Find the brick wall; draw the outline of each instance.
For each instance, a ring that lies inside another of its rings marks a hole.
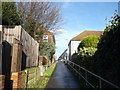
[[[3,90],[4,88],[4,84],[5,76],[4,75],[0,75],[0,90]]]
[[[13,72],[11,76],[11,80],[13,80],[13,88],[34,88],[35,83],[36,85],[37,79],[38,81],[41,75],[41,72],[42,74],[45,70],[45,68],[43,67],[33,67],[35,68],[31,68],[21,71],[17,72]]]
[[[13,79],[13,88],[25,88],[27,75],[26,75],[25,71],[18,71],[20,72],[16,72],[12,73],[11,78],[12,81]]]

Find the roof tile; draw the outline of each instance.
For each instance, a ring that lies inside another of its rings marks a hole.
[[[75,41],[80,40],[82,40],[82,38],[90,35],[95,35],[99,37],[104,34],[102,33],[105,31],[85,31],[83,32],[71,39],[72,40],[77,40]]]

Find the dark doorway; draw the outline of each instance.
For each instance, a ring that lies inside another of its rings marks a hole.
[[[6,90],[8,90],[8,88],[11,90],[12,88],[12,84],[10,79],[11,77],[11,47],[12,47],[7,41],[3,41],[2,44],[3,45],[2,50],[2,74],[5,75],[5,83],[4,81],[5,85],[4,83],[5,87],[4,85],[5,89]]]
[[[21,66],[21,70],[24,70],[26,67],[26,58],[27,58],[26,54],[22,51],[22,61]]]

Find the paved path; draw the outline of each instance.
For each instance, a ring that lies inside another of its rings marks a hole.
[[[80,88],[79,84],[78,83],[75,79],[71,72],[69,71],[65,64],[59,61],[56,66],[54,71],[46,87],[47,88]]]

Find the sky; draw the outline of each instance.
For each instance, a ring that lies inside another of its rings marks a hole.
[[[118,2],[120,0],[1,0],[3,3],[3,1],[6,2],[14,2],[12,1],[18,2],[22,2],[20,1],[25,2],[49,2],[47,1],[52,2]]]
[[[118,10],[118,3],[116,2],[60,2],[60,6],[61,4],[62,6],[61,12],[63,20],[63,25],[62,23],[61,29],[57,30],[57,32],[60,33],[55,35],[56,41],[56,54],[57,58],[63,53],[66,48],[67,50],[68,44],[70,40],[71,39],[82,32],[86,30],[99,31],[103,31],[105,27],[107,22],[105,21],[106,17],[108,22],[110,20],[113,15],[114,17],[114,11],[117,10]]]

